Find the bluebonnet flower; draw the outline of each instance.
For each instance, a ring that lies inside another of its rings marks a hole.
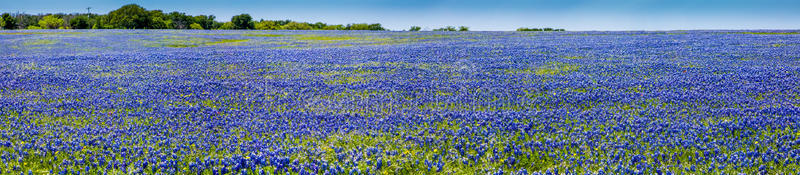
[[[646,173],[670,174],[721,173],[785,173],[797,168],[800,103],[797,35],[770,35],[787,31],[685,31],[571,32],[537,33],[517,32],[417,33],[350,31],[185,31],[105,30],[68,33],[47,30],[40,34],[6,35],[9,31],[0,31],[0,148],[0,172],[12,174],[31,172],[30,166],[53,165],[52,173],[69,174],[103,172],[132,172],[136,174],[221,174],[270,173],[279,174],[404,173],[417,172],[467,174],[504,172],[537,174]],[[52,40],[51,44],[36,44],[35,40]],[[169,47],[177,45],[191,45],[196,47]],[[265,32],[279,37],[264,37]]]

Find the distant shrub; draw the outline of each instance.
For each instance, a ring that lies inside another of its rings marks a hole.
[[[369,29],[369,25],[365,23],[359,23],[357,24],[349,24],[345,27],[347,31],[348,30],[367,30]]]
[[[231,22],[227,22],[225,23],[218,28],[218,29],[225,30],[231,30],[235,29],[234,24]]]
[[[150,20],[148,11],[142,7],[136,4],[129,4],[121,7],[108,13],[107,17],[108,23],[114,27],[112,28],[129,29],[144,29],[151,28],[149,25]]]
[[[277,22],[269,20],[262,20],[264,21],[256,22],[255,25],[255,29],[258,30],[277,30],[281,28],[281,27]]]
[[[234,16],[233,16],[231,20],[234,29],[252,29],[254,28],[254,24],[252,20],[252,17],[248,14],[242,14]]]
[[[421,29],[421,27],[417,26],[411,26],[409,30],[410,31],[420,31]]]
[[[3,13],[1,18],[3,19],[1,20],[0,21],[0,27],[7,30],[11,30],[16,28],[16,19],[13,17],[8,13]]]
[[[50,29],[58,29],[59,27],[63,27],[64,22],[63,20],[52,15],[48,15],[48,16],[43,17],[38,23],[41,28]]]
[[[70,19],[70,24],[71,28],[76,29],[85,29],[89,28],[89,24],[88,21],[89,21],[88,17],[84,16],[77,16],[77,17]]]
[[[190,26],[190,29],[201,30],[205,29],[201,26],[202,25],[196,23],[192,23]]]
[[[283,30],[310,30],[313,28],[307,23],[301,23],[295,22],[291,22],[283,26],[281,26],[282,31]]]
[[[355,23],[353,24],[348,24],[345,28],[345,30],[385,30],[387,29],[383,28],[381,24],[377,23],[370,24],[364,23]]]
[[[346,28],[342,25],[328,25],[322,28],[324,30],[343,30]]]
[[[442,28],[436,29],[432,30],[434,31],[457,31],[455,27],[451,26],[447,26]]]

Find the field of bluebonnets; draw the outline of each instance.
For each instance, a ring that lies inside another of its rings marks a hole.
[[[61,30],[3,31],[0,35],[0,166],[1,174],[416,174],[739,174],[795,174],[800,172],[800,35],[797,31],[677,31],[655,32],[455,32],[259,31]]]

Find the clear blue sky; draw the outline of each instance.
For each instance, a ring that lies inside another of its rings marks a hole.
[[[380,23],[391,30],[403,30],[415,24],[429,30],[449,25],[456,26],[463,25],[468,26],[473,30],[513,30],[519,27],[553,27],[573,30],[673,30],[696,29],[800,29],[800,0],[484,0],[358,0],[253,0],[3,0],[0,7],[0,12],[22,12],[31,14],[61,12],[65,13],[86,12],[86,7],[92,7],[92,12],[104,14],[125,4],[136,3],[149,10],[160,9],[166,12],[179,11],[192,15],[209,14],[217,16],[217,21],[229,21],[231,16],[242,13],[248,13],[256,19],[289,19],[297,21],[315,22],[319,21],[334,24],[339,24],[359,22]]]

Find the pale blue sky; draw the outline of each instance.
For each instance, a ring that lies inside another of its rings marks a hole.
[[[256,19],[289,19],[297,21],[315,22],[319,21],[334,24],[365,22],[371,23],[378,22],[393,30],[402,30],[414,25],[421,26],[425,29],[439,28],[448,25],[456,26],[463,25],[468,26],[473,30],[513,30],[519,27],[552,27],[570,30],[673,30],[700,29],[800,29],[800,0],[526,0],[406,0],[400,1],[390,0],[192,0],[24,0],[6,0],[0,8],[0,12],[22,12],[34,14],[56,12],[70,13],[77,12],[86,12],[86,7],[92,7],[92,12],[104,14],[125,4],[136,3],[149,10],[160,9],[166,12],[178,11],[193,15],[210,14],[217,16],[217,21],[229,21],[231,16],[242,13],[248,13]]]

